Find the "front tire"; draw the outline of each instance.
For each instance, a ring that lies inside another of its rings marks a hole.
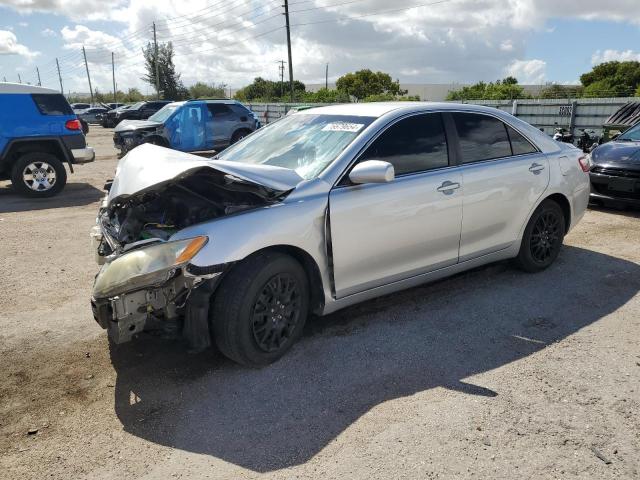
[[[565,218],[561,207],[554,200],[545,200],[540,204],[531,217],[525,229],[519,253],[515,260],[516,265],[525,271],[533,273],[541,271],[549,267],[556,260],[561,248],[565,233]]]
[[[283,356],[301,335],[308,314],[309,296],[309,286],[305,271],[297,261],[286,255],[274,252],[253,255],[234,267],[226,277],[214,296],[210,319],[217,346],[224,355],[243,365],[256,367],[270,364]]]
[[[44,198],[53,196],[60,192],[64,187],[67,180],[67,176],[65,168],[61,161],[53,154],[45,152],[30,152],[20,156],[14,165],[12,170],[11,179],[13,187],[21,194],[36,198]]]

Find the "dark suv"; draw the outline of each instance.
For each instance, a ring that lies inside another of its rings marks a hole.
[[[235,100],[215,100],[193,100],[171,103],[146,120],[132,120],[121,123],[114,129],[114,144],[123,154],[143,143],[150,143],[182,151],[221,150],[245,137],[261,126],[257,116],[245,106]]]
[[[168,100],[160,100],[156,101],[145,101],[139,102],[125,109],[117,109],[107,112],[105,119],[103,122],[109,125],[115,126],[123,120],[145,120],[154,114],[163,107],[172,102]]]
[[[73,174],[73,165],[90,162],[95,158],[94,150],[86,145],[80,121],[63,95],[55,90],[22,84],[0,83],[0,180],[10,179],[17,192],[34,197],[49,197],[61,191],[66,183],[67,174],[63,163],[67,163],[69,169]]]

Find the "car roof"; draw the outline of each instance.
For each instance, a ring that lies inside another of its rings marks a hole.
[[[383,102],[351,103],[325,106],[307,109],[297,112],[296,115],[315,114],[346,115],[358,116],[379,117],[391,112],[406,113],[418,111],[441,110],[463,110],[491,113],[495,113],[498,109],[479,105],[448,102],[398,101],[400,102]]]
[[[43,87],[24,84],[16,83],[0,82],[0,94],[60,94],[60,92],[56,90]]]

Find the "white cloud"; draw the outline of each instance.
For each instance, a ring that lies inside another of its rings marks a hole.
[[[611,61],[640,61],[640,52],[635,52],[631,50],[620,51],[616,50],[609,49],[602,51],[598,50],[594,53],[591,60],[593,65]]]
[[[6,30],[0,30],[0,55],[19,55],[30,59],[40,54],[38,52],[32,51],[27,47],[19,43],[16,36],[13,32]]]
[[[30,25],[26,22],[20,22],[17,24],[21,27],[25,28],[29,26]]]
[[[546,79],[546,62],[539,59],[533,59],[531,60],[515,60],[506,68],[505,73],[512,76],[516,77],[521,84],[543,84]]]
[[[514,46],[512,40],[508,39],[507,39],[500,44],[500,50],[506,52],[510,52],[514,50]]]
[[[307,83],[323,83],[325,63],[329,63],[331,78],[363,67],[386,71],[403,81],[436,83],[488,81],[513,73],[521,82],[536,83],[546,80],[546,64],[541,60],[525,60],[527,35],[534,31],[546,32],[550,17],[623,22],[640,25],[640,12],[637,8],[638,0],[500,0],[456,0],[418,8],[400,9],[422,4],[426,0],[370,0],[333,7],[339,0],[295,0],[290,7],[291,15],[295,77]],[[109,86],[111,51],[115,52],[117,81],[123,88],[144,86],[140,79],[144,72],[141,47],[151,40],[150,23],[156,21],[159,41],[173,40],[175,47],[175,63],[186,85],[196,81],[225,82],[235,87],[245,85],[258,75],[275,80],[278,74],[276,61],[287,57],[281,2],[202,0],[109,0],[0,0],[3,4],[24,14],[32,11],[49,12],[82,24],[65,27],[60,33],[69,57],[62,62],[71,86],[77,74],[79,87],[86,90],[80,48],[85,45],[95,84]],[[93,20],[101,20],[107,31],[96,30]],[[43,36],[55,35],[45,29]],[[387,12],[381,15],[370,15],[376,12]]]
[[[59,35],[53,30],[49,28],[45,28],[45,29],[41,31],[41,35],[45,37],[55,37]]]

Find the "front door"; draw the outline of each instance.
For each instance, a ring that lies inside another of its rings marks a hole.
[[[172,137],[172,147],[182,151],[190,151],[207,150],[207,145],[206,124],[207,112],[204,103],[196,102],[187,102],[175,116],[175,123],[172,127],[174,130]]]
[[[394,165],[396,178],[389,183],[353,185],[346,178],[331,191],[329,201],[330,227],[336,297],[339,298],[457,263],[462,215],[462,179],[458,168],[449,164],[448,148],[442,118],[439,112],[409,116],[394,123],[373,141],[359,158],[358,162],[375,159],[386,161]]]
[[[462,180],[464,184],[463,217],[460,247],[460,262],[500,250],[514,244],[532,209],[546,189],[550,178],[548,159],[518,132],[498,119],[488,115],[461,112],[452,114],[460,148]]]

